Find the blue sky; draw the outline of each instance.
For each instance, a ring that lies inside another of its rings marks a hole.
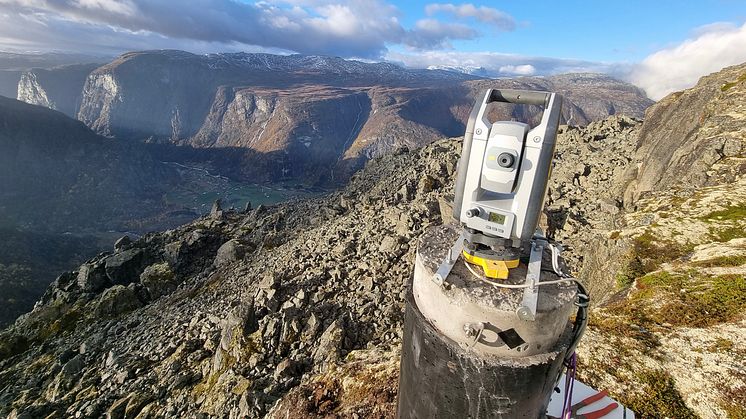
[[[635,83],[656,99],[674,90],[690,87],[700,76],[746,60],[746,0],[678,1],[509,1],[469,2],[382,0],[41,0],[0,0],[0,51],[65,51],[113,55],[132,50],[171,48],[200,53],[237,51],[331,55],[374,61],[385,60],[416,68],[451,68],[491,77],[537,76],[568,72],[603,72]]]
[[[485,24],[475,23],[483,37],[474,40],[454,41],[452,46],[458,51],[494,51],[526,55],[614,62],[619,61],[640,61],[653,52],[683,41],[692,35],[700,27],[719,22],[729,22],[739,25],[746,21],[746,0],[691,1],[640,0],[602,1],[565,0],[556,2],[542,1],[510,1],[506,0],[479,3],[505,12],[513,17],[518,24],[515,30],[510,32],[497,32]],[[406,27],[423,17],[425,6],[433,1],[396,1],[396,5],[402,11],[402,20]]]

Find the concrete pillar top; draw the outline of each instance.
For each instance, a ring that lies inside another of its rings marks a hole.
[[[574,313],[577,288],[573,282],[540,286],[536,321],[521,320],[516,313],[523,300],[524,289],[512,289],[496,287],[487,280],[477,278],[465,265],[461,256],[442,287],[431,279],[459,235],[456,225],[432,226],[425,230],[419,241],[412,288],[415,302],[424,316],[438,330],[463,347],[485,355],[514,358],[536,355],[554,350],[567,326],[570,315]],[[524,284],[527,267],[522,261],[519,267],[511,270],[507,280],[493,280],[505,284]],[[540,282],[561,279],[551,269],[551,252],[545,249]]]

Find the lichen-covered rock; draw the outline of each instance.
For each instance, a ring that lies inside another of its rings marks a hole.
[[[157,263],[146,267],[140,276],[140,283],[144,286],[148,293],[150,299],[156,299],[163,295],[169,294],[175,290],[177,285],[174,273],[168,263]]]
[[[131,245],[132,241],[129,236],[125,235],[126,236],[123,236],[114,243],[114,250],[117,251],[124,250],[129,246]]]
[[[214,262],[215,265],[218,266],[229,264],[238,260],[243,257],[245,250],[244,246],[240,244],[237,240],[230,240],[221,245],[218,249]]]
[[[130,249],[124,251],[118,252],[110,256],[105,259],[105,269],[106,275],[113,284],[125,285],[137,281],[144,267],[145,257],[144,252],[140,249]]]
[[[664,97],[649,109],[641,131],[635,156],[636,165],[630,168],[635,179],[628,187],[629,205],[641,198],[644,193],[651,191],[664,191],[672,187],[690,189],[731,181],[744,170],[737,160],[746,156],[746,138],[743,127],[746,122],[746,106],[743,101],[746,96],[746,64],[739,64],[701,78],[696,86]],[[741,166],[734,173],[731,168]]]
[[[131,311],[142,306],[142,304],[132,288],[121,285],[114,285],[103,292],[98,301],[96,308],[96,315],[104,317],[111,317]]]
[[[106,272],[104,263],[86,263],[80,266],[77,278],[77,284],[79,288],[85,292],[91,292],[96,293],[101,291],[111,284]]]
[[[328,326],[321,335],[319,339],[319,343],[314,354],[314,363],[318,365],[318,369],[323,371],[341,359],[340,349],[341,350],[344,337],[344,332],[341,321],[337,319]]]

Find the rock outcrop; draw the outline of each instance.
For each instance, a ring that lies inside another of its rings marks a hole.
[[[566,256],[581,278],[585,280],[592,295],[594,304],[602,302],[615,292],[615,276],[622,262],[617,258],[605,253],[609,234],[620,227],[619,217],[623,210],[624,179],[633,163],[634,148],[641,125],[641,121],[621,116],[615,116],[602,121],[594,122],[583,128],[561,126],[555,157],[555,164],[550,181],[546,203],[546,231],[549,237],[561,242],[569,252]]]
[[[77,64],[45,69],[33,69],[22,73],[17,84],[17,99],[24,102],[45,107],[59,111],[70,117],[75,117],[82,100],[82,91],[84,83],[89,73],[99,66],[98,64]]]
[[[740,64],[702,78],[695,87],[668,95],[646,111],[645,122],[638,140],[633,180],[628,187],[627,197],[628,204],[632,204],[648,191],[663,191],[676,187],[694,189],[706,186],[732,182],[738,174],[743,173],[743,158],[746,154],[746,106],[743,101],[746,96],[746,64]]]

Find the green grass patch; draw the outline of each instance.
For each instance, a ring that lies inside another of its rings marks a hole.
[[[744,73],[739,76],[736,81],[724,83],[721,87],[721,92],[725,92],[732,88],[738,84],[744,81],[746,81],[746,73]]]
[[[746,309],[746,279],[741,275],[724,275],[712,277],[703,276],[696,270],[683,273],[672,273],[661,271],[646,275],[638,280],[636,288],[627,299],[610,305],[609,309],[644,327],[651,328],[665,324],[674,326],[705,327],[739,319]]]
[[[740,203],[737,205],[729,206],[722,210],[713,212],[706,215],[700,218],[706,221],[738,221],[746,219],[746,204]]]
[[[633,253],[629,260],[617,274],[616,277],[616,283],[619,288],[625,288],[633,284],[636,279],[646,274],[646,269],[641,258]]]
[[[716,340],[708,349],[711,352],[728,352],[734,349],[735,345],[733,341],[721,337],[717,337]]]
[[[673,418],[682,419],[697,418],[696,414],[688,408],[680,393],[676,388],[674,379],[667,372],[660,370],[644,370],[638,373],[635,380],[641,392],[625,397],[620,397],[620,401],[635,412],[637,418]]]
[[[737,226],[732,226],[714,230],[710,232],[714,240],[724,243],[737,238],[741,238],[746,237],[746,232],[743,227]]]
[[[693,266],[710,268],[711,267],[734,267],[741,266],[746,264],[746,255],[733,255],[731,256],[723,256],[711,259],[692,262]]]
[[[632,247],[627,257],[627,262],[617,274],[616,278],[617,286],[623,288],[632,284],[634,280],[659,269],[663,263],[671,262],[687,255],[693,251],[694,246],[690,244],[684,245],[671,240],[657,238],[649,229],[642,234],[636,237],[632,241]]]

